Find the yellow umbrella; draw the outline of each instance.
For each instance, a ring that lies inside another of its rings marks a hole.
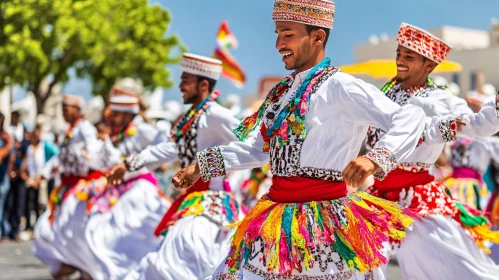
[[[343,72],[354,75],[358,74],[368,75],[376,79],[382,79],[380,78],[389,79],[395,77],[397,72],[395,60],[383,59],[377,59],[375,60],[370,60],[361,63],[350,65],[341,66],[339,67]],[[458,63],[449,61],[444,61],[436,67],[432,73],[453,72],[458,72],[462,71],[462,65]]]

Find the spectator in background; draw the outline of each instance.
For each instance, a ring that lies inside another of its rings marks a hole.
[[[25,211],[26,221],[26,230],[32,232],[34,224],[32,225],[30,217],[34,210],[37,220],[40,214],[39,199],[39,190],[42,179],[43,171],[47,162],[54,156],[58,154],[57,148],[52,143],[45,141],[41,141],[41,126],[36,126],[31,135],[31,139],[30,144],[27,150],[27,169],[29,176],[27,183]]]
[[[11,146],[11,140],[8,133],[4,129],[4,123],[5,117],[1,112],[0,114],[0,239],[7,237],[10,232],[10,227],[5,217],[4,212],[6,201],[10,186],[9,176],[7,176],[9,172],[9,157]]]
[[[22,142],[24,138],[24,133],[25,133],[23,124],[20,120],[20,113],[17,111],[13,111],[11,114],[11,122],[9,127],[10,135],[17,141]]]
[[[10,158],[10,164],[12,165],[12,169],[9,173],[10,181],[10,189],[7,198],[5,210],[5,217],[8,221],[11,227],[9,238],[19,240],[19,238],[21,219],[24,215],[25,209],[26,187],[25,183],[28,178],[26,167],[27,150],[29,143],[24,140],[24,130],[21,135],[21,139],[16,135],[13,149]]]

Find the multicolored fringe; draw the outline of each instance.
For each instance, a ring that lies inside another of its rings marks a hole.
[[[442,183],[434,181],[428,184],[399,189],[400,190],[382,193],[377,188],[371,187],[365,190],[373,195],[382,197],[391,201],[399,203],[406,209],[410,209],[420,217],[426,217],[432,215],[441,215],[452,218],[458,222],[472,237],[480,248],[487,253],[491,253],[484,247],[484,242],[488,241],[492,242],[499,243],[499,233],[492,231],[486,218],[482,216],[480,212],[464,205],[457,201],[452,199],[447,193],[447,188]],[[398,248],[399,242],[395,240],[391,240],[391,245]]]
[[[67,185],[59,185],[53,189],[49,196],[48,203],[48,210],[50,211],[49,222],[51,223],[55,220],[56,216],[56,207],[64,201],[71,193],[74,194],[77,199],[81,201],[87,201],[93,196],[104,190],[107,184],[107,180],[105,177],[101,177],[97,179],[87,180],[83,179],[79,180],[77,184],[73,186]]]
[[[250,178],[242,184],[241,189],[241,191],[248,193],[254,197],[256,197],[257,194],[259,189],[260,184],[264,181],[265,178],[267,178],[267,175],[270,169],[270,165],[267,164],[261,168],[256,168],[251,171]]]
[[[482,210],[481,205],[481,198],[486,195],[488,191],[486,187],[479,180],[472,178],[456,178],[450,177],[442,183],[448,188],[452,198],[456,200],[465,205],[472,206],[479,210]]]
[[[86,209],[87,213],[89,213],[95,209],[97,212],[102,213],[109,211],[118,201],[121,197],[131,189],[136,181],[141,180],[147,181],[156,187],[158,187],[158,182],[155,176],[151,172],[147,172],[134,177],[128,180],[121,184],[117,185],[109,185],[105,184],[101,187],[97,189],[93,187],[89,184],[88,189],[93,190],[97,190],[93,194],[88,201]],[[107,180],[104,181],[107,183]]]
[[[204,216],[216,223],[221,225],[228,226],[238,221],[239,219],[239,206],[233,194],[225,191],[217,191],[207,190],[209,191],[194,192],[188,195],[179,207],[177,212],[173,215],[171,220],[166,227],[166,230],[161,234],[166,235],[169,228],[175,224],[180,219],[187,216]]]
[[[489,222],[486,218],[482,216],[480,212],[455,201],[454,203],[459,210],[459,214],[454,217],[455,220],[459,222],[464,229],[467,230],[474,239],[477,244],[482,250],[488,254],[490,254],[490,250],[484,246],[484,242],[490,242],[499,243],[499,232],[492,231]]]
[[[343,198],[329,201],[317,201],[298,203],[278,203],[262,198],[238,225],[236,233],[232,236],[230,253],[226,260],[230,272],[236,272],[247,262],[257,239],[263,239],[263,253],[266,258],[266,270],[289,276],[294,269],[301,271],[303,264],[306,270],[313,268],[315,260],[311,251],[325,244],[332,244],[334,248],[345,261],[350,268],[364,273],[387,263],[387,259],[381,254],[382,242],[392,239],[401,240],[405,235],[405,228],[412,224],[414,214],[405,211],[395,203],[380,199],[363,192],[359,192]]]
[[[91,198],[101,193],[106,189],[107,183],[107,178],[103,176],[104,177],[102,177],[98,179],[88,181],[84,180],[80,180],[76,186],[74,187],[74,191],[73,191],[77,199],[81,201],[87,201]]]

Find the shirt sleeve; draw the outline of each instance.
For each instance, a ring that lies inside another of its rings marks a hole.
[[[219,146],[207,149],[197,154],[198,163],[200,168],[202,177],[204,181],[208,181],[212,178],[225,175],[228,172],[250,169],[263,166],[268,163],[269,159],[268,153],[263,152],[263,148],[264,142],[259,129],[255,129],[244,142],[239,141],[235,141],[226,146]]]
[[[144,166],[150,170],[154,170],[163,164],[167,162],[173,162],[178,160],[178,156],[179,152],[176,143],[169,139],[156,145],[149,146],[141,152],[126,159],[125,162],[129,171],[134,171],[139,169]]]
[[[470,139],[475,139],[487,137],[494,134],[499,130],[497,114],[497,107],[495,102],[490,102],[484,105],[479,113],[474,113],[469,107],[464,99],[457,97],[446,91],[442,90],[430,94],[428,97],[419,97],[411,98],[409,103],[422,108],[428,117],[438,117],[434,123],[438,128],[441,133],[442,138],[444,142],[456,141],[457,136]],[[457,119],[464,121],[467,126],[462,127],[461,131],[457,131]]]
[[[464,121],[467,124],[457,133],[461,137],[471,139],[478,139],[488,137],[492,135],[497,133],[499,129],[497,111],[497,107],[495,102],[490,102],[483,105],[481,110],[478,113],[464,114],[459,115],[458,118]]]
[[[387,173],[396,168],[398,162],[405,160],[416,148],[425,129],[425,116],[422,109],[411,105],[405,105],[403,108],[386,97],[380,90],[373,86],[358,79],[353,79],[340,83],[340,95],[346,106],[350,107],[350,119],[355,123],[377,127],[387,133],[376,143],[374,147],[366,156],[375,162],[380,167],[374,176],[381,180]]]

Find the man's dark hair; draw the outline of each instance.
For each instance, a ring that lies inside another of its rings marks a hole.
[[[423,65],[427,62],[425,61],[432,61],[427,58],[428,57],[422,56],[423,60],[422,59]],[[428,73],[429,74],[431,74],[436,67]]]
[[[213,92],[215,86],[217,81],[213,79],[202,76],[197,76],[197,82],[199,83],[205,80],[207,81],[209,85],[208,89],[210,93]]]
[[[309,35],[313,32],[312,31],[323,29],[326,35],[323,46],[325,48],[328,41],[329,36],[330,32],[330,29],[316,26],[310,25],[306,25],[306,29]]]
[[[15,117],[19,118],[20,117],[20,113],[18,111],[14,111],[11,113],[11,117]]]

